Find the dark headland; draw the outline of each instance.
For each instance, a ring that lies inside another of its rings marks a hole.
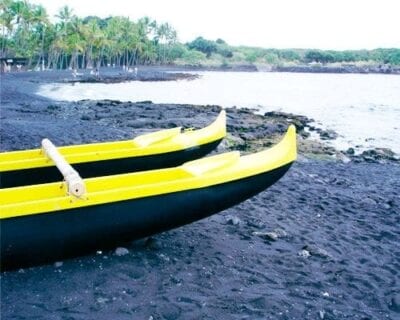
[[[1,319],[397,319],[400,314],[400,166],[395,154],[383,149],[370,150],[361,155],[354,155],[352,151],[340,152],[324,144],[323,139],[335,139],[335,132],[318,130],[322,142],[310,141],[308,131],[316,130],[308,118],[276,112],[260,115],[249,109],[227,108],[228,136],[216,152],[239,150],[244,153],[270,147],[285,131],[290,122],[297,126],[299,141],[299,158],[283,179],[264,192],[241,204],[205,220],[140,241],[126,244],[112,251],[99,251],[93,255],[64,261],[49,265],[1,273]],[[178,126],[199,128],[209,123],[219,112],[220,106],[202,106],[113,101],[109,100],[68,102],[54,101],[35,95],[38,86],[44,83],[76,81],[70,71],[11,73],[1,75],[0,151],[39,147],[40,139],[47,137],[59,145],[128,139],[141,133]],[[148,68],[134,75],[105,72],[100,80],[89,75],[82,76],[87,81],[111,82],[135,80],[166,80],[189,79],[193,77],[184,73],[166,74],[164,68]]]

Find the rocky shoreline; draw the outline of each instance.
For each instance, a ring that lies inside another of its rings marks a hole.
[[[313,128],[311,119],[277,112],[260,115],[249,109],[227,108],[228,136],[216,151],[239,150],[244,153],[268,148],[280,138],[290,122],[296,125],[299,142],[299,158],[283,179],[269,189],[253,198],[208,219],[106,252],[98,251],[89,256],[58,262],[52,265],[31,268],[1,274],[1,317],[7,319],[68,319],[199,319],[396,319],[400,312],[399,259],[400,166],[396,157],[387,150],[373,150],[357,156],[351,150],[341,153],[325,144],[323,139],[334,139],[335,133]],[[71,72],[47,73],[2,74],[1,89],[0,139],[2,151],[38,147],[41,138],[48,137],[58,145],[129,139],[141,133],[177,126],[200,128],[212,121],[220,110],[220,106],[201,106],[103,100],[97,101],[58,102],[37,96],[35,92],[40,84],[73,80]],[[311,140],[309,136],[312,131],[320,136],[320,141]]]
[[[282,72],[305,73],[323,73],[346,74],[385,74],[400,75],[400,66],[382,65],[369,65],[361,66],[349,64],[338,65],[338,66],[318,64],[310,65],[300,65],[278,66],[265,65],[243,64],[237,65],[223,64],[219,66],[195,65],[177,66],[173,66],[179,70],[185,71],[222,71],[245,72]]]
[[[111,69],[107,69],[96,75],[89,72],[84,73],[80,73],[71,79],[64,80],[67,83],[116,83],[130,81],[166,81],[189,80],[193,80],[199,78],[199,76],[194,74],[179,72],[169,73],[171,72],[155,71],[151,72],[136,69],[136,71],[115,71]]]
[[[387,74],[400,75],[400,67],[396,66],[384,65],[362,66],[350,65],[335,66],[323,65],[298,65],[296,66],[281,66],[273,67],[270,71],[279,72],[290,72],[313,73],[348,73],[371,74]]]

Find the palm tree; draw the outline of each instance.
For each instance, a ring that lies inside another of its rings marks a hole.
[[[13,25],[14,15],[11,9],[12,0],[2,0],[0,3],[0,26],[2,30],[2,35],[1,54],[2,58],[7,56],[7,44],[9,37],[11,37],[13,29]]]
[[[104,31],[107,44],[106,47],[106,53],[107,57],[111,63],[115,63],[115,65],[120,66],[121,64],[121,57],[123,54],[123,50],[120,39],[122,38],[122,25],[123,21],[121,17],[112,17],[108,20]]]
[[[167,56],[167,50],[169,51],[171,45],[175,43],[177,38],[177,34],[176,32],[171,25],[167,23],[162,23],[164,24],[159,25],[156,31],[156,36],[155,38],[157,42],[160,46],[162,53],[160,58],[160,62],[164,64],[170,58],[168,57]]]
[[[177,42],[177,32],[172,26],[168,25],[167,33],[166,37],[168,48],[168,59],[169,61],[172,57],[171,56],[171,49]],[[171,62],[170,60],[169,62]]]
[[[60,49],[59,55],[60,61],[60,68],[63,68],[64,65],[67,65],[67,58],[64,52],[68,51],[67,37],[69,25],[72,17],[72,10],[67,5],[61,8],[56,16],[60,21],[56,28],[57,32],[55,47],[56,49]]]
[[[37,28],[40,33],[40,54],[38,58],[37,65],[38,67],[41,61],[41,67],[42,71],[44,69],[45,59],[44,45],[46,28],[49,23],[49,21],[47,13],[44,7],[40,5],[36,6],[35,5],[32,16],[32,21],[38,25],[38,28]]]
[[[83,54],[85,51],[85,42],[83,36],[83,32],[84,26],[83,28],[82,20],[76,16],[73,16],[70,23],[71,29],[67,36],[68,52],[71,56],[70,63],[69,65],[70,69],[79,69],[79,64],[78,60],[79,54]]]
[[[10,5],[10,10],[15,19],[16,29],[15,27],[16,32],[14,36],[15,42],[14,50],[16,55],[26,55],[27,51],[26,44],[27,46],[29,31],[28,31],[30,20],[29,22],[30,16],[30,11],[29,4],[25,1],[13,1]]]
[[[59,18],[62,24],[66,25],[71,21],[73,14],[73,10],[67,6],[65,6],[61,8],[56,16],[58,18]]]
[[[100,28],[97,21],[94,19],[90,19],[86,24],[82,26],[83,37],[86,42],[86,65],[83,61],[83,65],[87,67],[93,67],[94,61],[98,56],[98,49],[102,42],[102,38],[104,37],[104,33]]]
[[[138,20],[137,24],[137,28],[139,40],[137,44],[137,50],[140,54],[138,58],[141,64],[146,64],[150,61],[156,62],[157,56],[156,50],[157,44],[157,31],[158,25],[155,20],[151,21],[149,17],[145,17]]]

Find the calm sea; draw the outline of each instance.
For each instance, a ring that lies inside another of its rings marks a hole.
[[[400,77],[392,75],[344,74],[263,73],[207,72],[198,72],[202,76],[194,81],[149,82],[130,82],[114,84],[59,84],[45,85],[40,89],[39,94],[58,100],[109,99],[128,101],[137,101],[150,100],[156,103],[215,104],[225,107],[231,106],[257,108],[261,113],[274,110],[304,115],[313,118],[319,126],[339,132],[339,137],[333,144],[340,149],[359,146],[359,150],[376,147],[387,147],[400,154]]]

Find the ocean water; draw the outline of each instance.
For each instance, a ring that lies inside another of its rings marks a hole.
[[[225,72],[197,72],[201,77],[196,80],[187,80],[164,82],[130,82],[111,84],[92,83],[76,84],[57,84],[43,85],[38,94],[58,100],[103,99],[113,99],[125,101],[137,101],[150,100],[156,103],[215,104],[225,107],[245,107],[256,108],[262,113],[268,111],[280,111],[304,115],[313,118],[318,126],[336,131],[340,137],[331,143],[336,147],[344,150],[350,147],[358,147],[359,151],[370,148],[383,147],[389,148],[400,154],[400,77],[395,75],[369,74],[325,74]]]

